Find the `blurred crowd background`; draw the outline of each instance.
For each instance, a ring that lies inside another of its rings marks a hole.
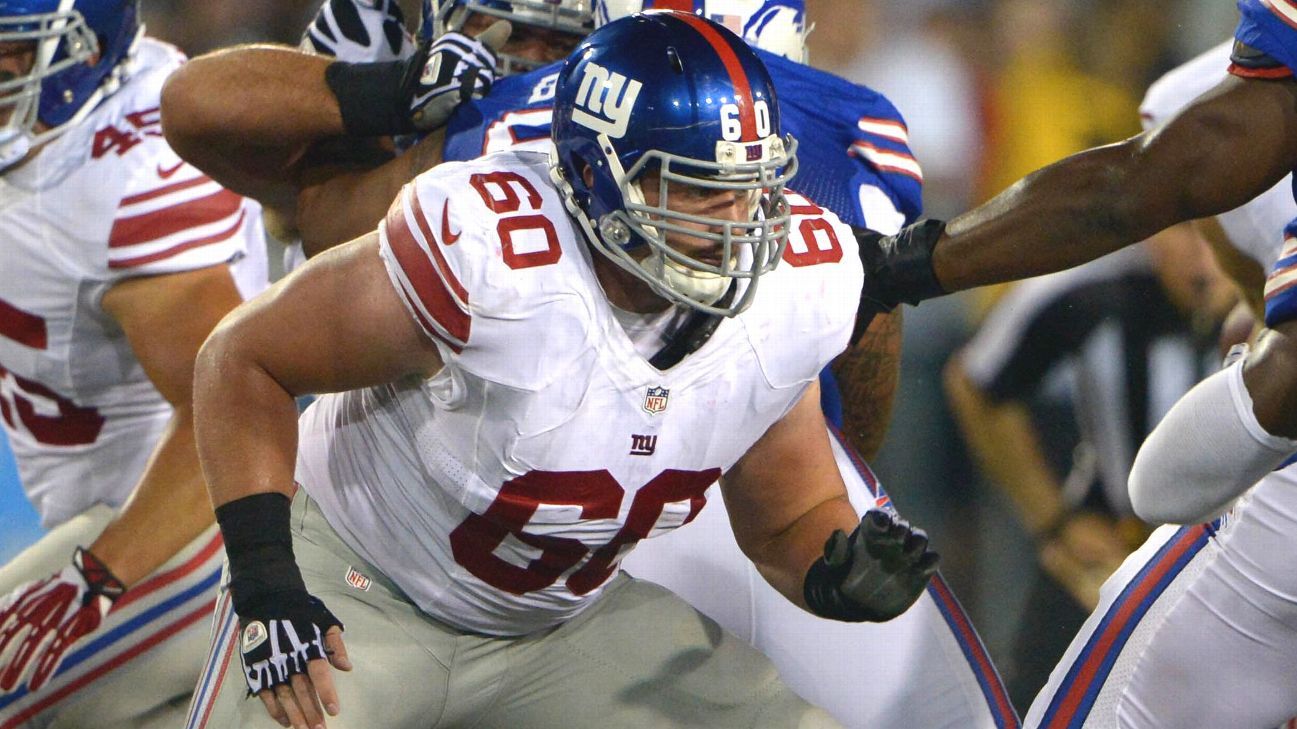
[[[924,169],[926,214],[946,219],[996,194],[1022,175],[1078,150],[1135,134],[1140,128],[1138,105],[1149,84],[1174,66],[1229,37],[1237,18],[1232,2],[1216,0],[807,0],[810,20],[817,25],[810,38],[812,64],[884,92],[907,118],[913,148]],[[1144,532],[1119,507],[1091,502],[1084,485],[1066,500],[1068,511],[1084,512],[1099,528],[1071,531],[1055,518],[1030,516],[976,465],[989,455],[968,446],[943,386],[952,357],[966,344],[1003,291],[980,291],[930,302],[906,312],[903,378],[885,449],[873,464],[902,512],[929,531],[944,557],[943,570],[970,613],[1022,711],[1087,613],[1103,575]],[[257,41],[295,42],[319,0],[142,0],[149,32],[195,55],[233,44]],[[1025,426],[1039,441],[1050,473],[1039,480],[1072,484],[1086,434],[1076,415],[1082,406],[1074,378],[1068,379],[1069,358],[1042,354],[1060,374],[1020,393]],[[0,452],[0,563],[40,532],[14,478],[8,452]],[[1203,341],[1202,326],[1189,333]]]

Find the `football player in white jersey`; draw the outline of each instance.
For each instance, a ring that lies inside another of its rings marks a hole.
[[[237,726],[322,724],[327,713],[335,726],[834,726],[836,722],[783,687],[767,660],[667,591],[617,572],[620,560],[636,542],[691,521],[718,475],[739,543],[785,597],[824,617],[851,621],[893,618],[919,595],[936,565],[922,534],[876,509],[861,520],[848,502],[827,436],[815,382],[820,369],[849,342],[861,280],[850,228],[783,185],[796,169],[796,140],[780,135],[778,107],[767,71],[739,37],[690,13],[658,13],[614,22],[586,38],[558,77],[553,134],[558,156],[509,151],[432,169],[406,187],[376,232],[321,255],[223,324],[204,347],[196,377],[199,446],[230,556],[229,596],[240,624],[241,681],[225,681],[213,704],[195,712],[198,725]],[[291,392],[344,391],[324,396],[297,423]],[[216,645],[207,682],[219,684],[234,646]]]
[[[0,569],[0,727],[167,727],[181,721],[203,658],[223,553],[195,451],[190,402],[194,359],[203,340],[228,311],[266,286],[264,243],[258,205],[229,192],[178,157],[161,137],[158,96],[165,77],[184,61],[178,50],[142,35],[136,0],[4,0],[0,5],[0,412],[23,486],[49,534]]]
[[[678,531],[631,555],[628,570],[675,590],[727,629],[769,654],[790,686],[850,726],[941,727],[1013,727],[1018,720],[986,651],[955,596],[938,574],[929,590],[905,616],[884,624],[850,625],[817,619],[794,607],[760,578],[735,543],[722,502],[717,499],[690,530]],[[805,191],[853,223],[892,231],[919,209],[917,167],[897,133],[904,125],[890,104],[872,91],[772,55],[762,55],[780,87],[785,126],[816,143],[802,149],[814,188]],[[487,151],[509,148],[544,150],[548,145],[552,95],[558,64],[498,81],[488,96],[455,112],[444,138],[436,132],[408,154],[379,168],[307,183],[295,211],[308,245],[315,252],[364,232],[364,221],[379,218],[400,186],[436,159],[469,159]],[[850,353],[835,361],[836,372],[847,366],[841,408],[850,426],[850,443],[867,455],[875,452],[884,432],[899,361],[899,317],[878,321]],[[349,62],[393,60],[400,51],[391,29],[402,25],[395,3],[361,4],[351,0],[329,0],[307,32],[306,45]],[[722,21],[756,48],[796,60],[805,59],[805,13],[799,2],[750,0],[690,1],[686,10]],[[556,12],[575,20],[591,6],[583,0],[543,6],[487,0],[462,0],[454,4],[472,12],[462,27],[477,31],[500,16],[512,21],[513,33],[503,52],[545,61],[534,42],[512,51],[520,35],[583,32],[584,23],[554,24]],[[834,431],[835,455],[857,511],[890,502],[871,472],[839,432]],[[231,168],[249,168],[243,150],[205,141],[182,146],[201,154],[200,165],[223,178]],[[674,7],[667,1],[624,0],[616,3],[594,2],[596,24],[622,17],[641,7]],[[246,84],[225,94],[189,74],[175,84],[225,97],[246,93]],[[211,117],[181,110],[169,125],[169,132],[186,134],[187,120]],[[221,122],[249,137],[246,117]],[[880,158],[847,153],[854,143]],[[210,68],[206,57],[185,72]],[[877,646],[887,646],[887,660],[878,660]],[[229,65],[242,50],[218,58]],[[873,137],[865,128],[883,130],[885,136]],[[853,677],[867,670],[868,682]]]

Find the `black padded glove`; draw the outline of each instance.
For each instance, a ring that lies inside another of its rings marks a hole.
[[[826,618],[850,622],[883,622],[901,615],[920,597],[938,566],[939,556],[929,549],[927,534],[885,511],[870,510],[850,536],[837,529],[826,542],[824,557],[816,561],[808,571],[804,583],[804,598],[812,613]]]

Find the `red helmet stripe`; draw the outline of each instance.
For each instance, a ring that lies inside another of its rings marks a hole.
[[[687,23],[700,33],[714,48],[729,74],[735,89],[735,102],[739,108],[741,128],[743,132],[742,141],[754,141],[758,139],[753,99],[749,80],[735,51],[722,35],[713,27],[698,16],[688,13],[673,13],[673,16]]]
[[[671,10],[689,13],[693,13],[695,8],[693,0],[650,0],[645,9],[666,10]]]

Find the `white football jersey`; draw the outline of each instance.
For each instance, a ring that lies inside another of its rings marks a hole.
[[[863,278],[851,230],[831,214],[796,196],[790,244],[779,267],[762,277],[752,307],[737,317],[724,319],[704,346],[667,371],[658,371],[639,355],[617,321],[592,269],[592,251],[578,234],[549,178],[549,157],[531,152],[505,152],[469,162],[444,164],[406,186],[380,228],[382,255],[394,286],[419,325],[438,345],[446,365],[435,377],[322,397],[302,417],[297,477],[345,541],[389,577],[427,614],[465,630],[507,636],[549,627],[578,613],[616,570],[622,556],[640,539],[667,532],[691,520],[704,505],[706,489],[795,404],[824,366],[847,345]]]
[[[1218,221],[1234,246],[1268,272],[1279,257],[1284,244],[1284,227],[1297,216],[1297,205],[1294,201],[1293,178],[1291,173],[1270,189],[1240,207],[1217,216]],[[1231,40],[1214,47],[1167,73],[1150,86],[1140,107],[1141,119],[1145,129],[1151,129],[1169,120],[1197,98],[1227,78],[1233,41]]]
[[[159,97],[164,78],[184,60],[176,48],[145,38],[128,81],[79,124],[45,146],[31,161],[0,176],[0,414],[16,459],[22,484],[46,527],[54,526],[96,504],[121,505],[132,491],[172,411],[147,377],[119,326],[101,307],[102,295],[117,282],[132,277],[172,273],[229,262],[245,298],[266,286],[264,238],[258,204],[225,190],[178,157],[161,138]]]

